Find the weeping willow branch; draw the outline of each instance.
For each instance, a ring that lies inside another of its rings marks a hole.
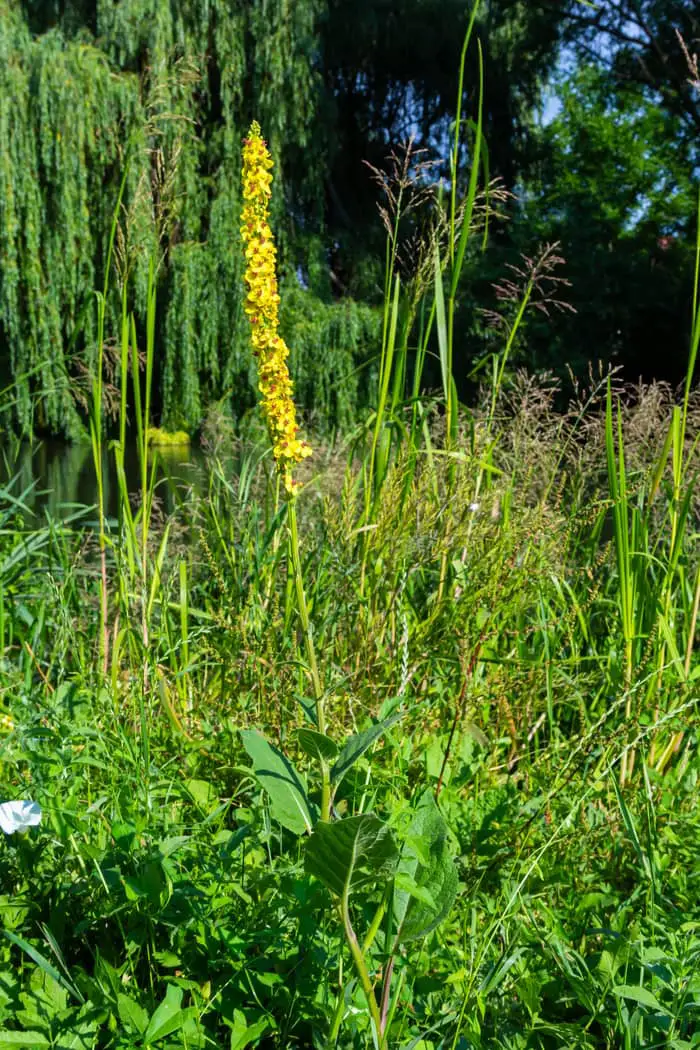
[[[86,433],[98,359],[108,366],[110,342],[120,330],[121,286],[128,280],[129,308],[144,339],[149,262],[158,259],[158,311],[154,382],[162,425],[194,431],[211,403],[227,398],[236,415],[255,403],[254,374],[242,312],[241,254],[238,239],[240,141],[250,110],[264,120],[281,177],[272,202],[272,217],[288,279],[283,287],[282,330],[295,350],[291,368],[302,408],[313,409],[319,420],[350,423],[367,388],[361,369],[377,336],[374,313],[351,302],[323,303],[299,285],[295,267],[305,254],[294,241],[287,203],[291,158],[305,157],[303,175],[295,174],[295,193],[311,200],[322,197],[322,161],[310,147],[321,89],[314,60],[319,0],[301,0],[293,5],[270,5],[258,0],[212,0],[206,5],[172,5],[153,0],[96,3],[94,24],[82,25],[84,5],[66,0],[55,28],[27,24],[24,5],[0,2],[0,374],[16,396],[0,409],[2,422],[26,433],[42,431],[76,438]],[[104,274],[111,223],[129,153],[112,274]],[[93,291],[109,287],[104,309],[104,346],[98,336]]]

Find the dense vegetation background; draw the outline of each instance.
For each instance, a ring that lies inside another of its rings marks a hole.
[[[240,142],[251,117],[260,119],[278,164],[274,206],[284,280],[284,318],[300,400],[322,422],[348,424],[367,392],[379,321],[373,306],[382,299],[383,233],[377,211],[378,189],[366,162],[386,171],[388,154],[411,135],[434,156],[442,155],[454,114],[459,53],[468,11],[464,0],[96,0],[0,0],[0,375],[16,392],[9,414],[20,429],[76,436],[86,421],[81,396],[95,352],[95,290],[103,287],[106,246],[122,177],[126,178],[116,262],[129,258],[131,305],[143,325],[149,257],[159,255],[156,402],[166,426],[197,429],[211,403],[223,400],[238,415],[254,401],[250,356],[241,311],[241,267],[238,235]],[[678,379],[683,375],[689,317],[693,200],[700,108],[675,31],[691,43],[699,33],[693,0],[608,0],[596,7],[571,0],[484,0],[477,20],[486,69],[484,105],[488,176],[510,193],[485,251],[476,247],[462,274],[457,307],[459,354],[454,370],[464,393],[470,369],[491,350],[484,315],[497,301],[493,286],[522,253],[533,256],[544,242],[560,241],[571,311],[530,324],[524,357],[534,367],[583,372],[592,359],[624,364],[629,375]],[[474,116],[476,60],[472,54],[466,69],[465,115]],[[119,316],[119,282],[109,277],[111,320]]]

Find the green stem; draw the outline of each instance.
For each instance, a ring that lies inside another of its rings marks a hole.
[[[345,998],[344,965],[342,945],[339,948],[338,995],[335,1009],[328,1036],[328,1050],[335,1050],[340,1029],[343,1019],[345,1011]]]
[[[346,937],[359,979],[367,1000],[372,1021],[375,1028],[377,1047],[382,1050],[385,1044],[380,1012],[363,953],[351,923],[349,911],[349,884],[345,889],[341,901],[341,914]]]
[[[393,885],[390,883],[375,913],[374,917],[365,937],[362,947],[363,956],[367,953],[373,942],[379,930],[380,926],[388,907],[389,899],[393,892]]]
[[[305,592],[301,559],[299,546],[295,496],[291,495],[288,500],[288,514],[291,558],[294,576],[298,611],[305,640],[314,693],[318,731],[322,734],[326,735],[326,725],[323,689],[319,672]],[[321,820],[326,821],[330,820],[330,808],[331,794],[330,775],[327,763],[323,761],[322,766]]]
[[[345,999],[344,987],[340,986],[337,1003],[328,1037],[328,1044],[329,1050],[333,1050],[336,1046],[337,1041],[344,1013]]]

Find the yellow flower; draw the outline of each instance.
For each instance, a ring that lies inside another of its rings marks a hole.
[[[280,301],[276,275],[276,251],[269,221],[269,201],[271,196],[272,160],[257,122],[253,122],[243,148],[243,207],[241,217],[241,234],[245,249],[247,294],[244,308],[250,322],[253,351],[257,359],[259,386],[262,404],[278,469],[288,492],[294,492],[293,466],[311,454],[311,447],[299,438],[292,384],[287,365],[288,348],[278,332],[278,310]]]
[[[15,727],[14,721],[10,715],[5,713],[0,713],[0,733],[9,733],[13,731]]]

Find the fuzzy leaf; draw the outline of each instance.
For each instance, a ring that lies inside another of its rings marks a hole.
[[[268,794],[270,801],[270,810],[272,817],[289,830],[297,834],[312,830],[314,819],[307,795],[305,780],[290,761],[277,749],[268,743],[264,736],[256,730],[241,730],[240,734],[243,745],[253,762],[253,770],[258,781]]]
[[[297,738],[300,746],[305,753],[311,757],[317,760],[329,762],[333,761],[338,755],[338,748],[335,742],[329,737],[315,730],[307,728],[302,728],[297,731]]]
[[[448,914],[454,902],[458,886],[457,871],[447,843],[447,827],[430,791],[426,791],[420,799],[407,834],[405,844],[397,870],[397,883],[394,898],[394,911],[398,929],[397,943],[424,936],[437,927]]]
[[[319,822],[306,845],[305,860],[306,871],[319,879],[336,895],[341,896],[347,891],[378,881],[392,874],[398,858],[398,852],[391,830],[373,814],[363,814],[331,823]]]

